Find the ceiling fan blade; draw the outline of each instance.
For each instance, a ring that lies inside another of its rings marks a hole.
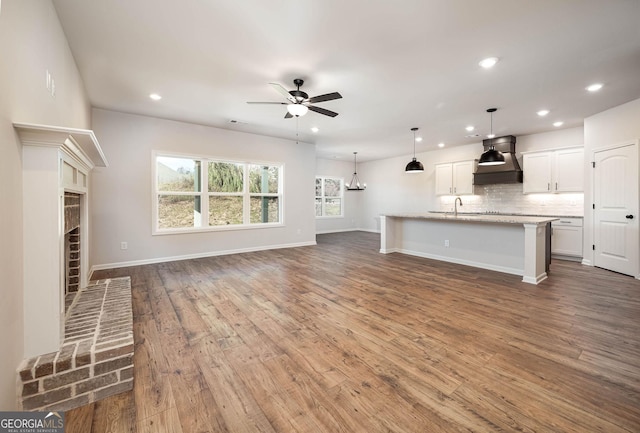
[[[288,111],[284,117],[285,118],[291,118],[294,116],[290,113]]]
[[[284,105],[288,105],[288,103],[282,102],[247,102],[247,104],[271,104]]]
[[[269,83],[274,89],[288,100],[294,103],[298,102],[295,99],[284,87],[277,83]]]
[[[341,94],[337,92],[332,92],[334,93],[330,93],[313,97],[308,100],[308,102],[313,103],[328,101],[342,98]]]
[[[331,117],[335,117],[339,114],[338,113],[322,108],[313,106],[309,105],[311,106],[308,106],[309,110],[316,112],[320,114],[326,115]]]

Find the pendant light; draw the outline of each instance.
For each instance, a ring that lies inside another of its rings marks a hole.
[[[366,183],[361,186],[359,180],[357,173],[357,152],[353,152],[354,156],[354,172],[350,183],[346,184],[346,190],[353,191],[362,191],[366,189]]]
[[[505,164],[505,158],[503,154],[495,149],[493,142],[494,135],[492,129],[492,119],[493,113],[498,110],[495,108],[490,108],[486,110],[491,115],[490,133],[488,137],[491,141],[490,148],[482,154],[479,160],[478,165],[484,166],[488,166]]]
[[[414,138],[413,141],[414,151],[414,155],[411,161],[406,165],[405,172],[408,173],[419,173],[424,171],[424,167],[422,163],[417,160],[415,154],[416,132],[419,128],[415,127],[410,129],[413,131]]]

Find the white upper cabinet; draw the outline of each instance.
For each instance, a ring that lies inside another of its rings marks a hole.
[[[464,161],[449,163],[438,164],[435,166],[436,188],[436,195],[468,195],[473,194],[473,174],[475,166],[475,161]]]
[[[569,149],[559,150],[555,152],[555,162],[556,166],[554,184],[555,192],[584,192],[584,148]]]
[[[584,150],[581,146],[580,148],[571,148],[552,151],[536,152],[527,153],[523,155],[523,169],[524,173],[523,186],[523,193],[552,193],[575,192],[583,192],[584,173]]]

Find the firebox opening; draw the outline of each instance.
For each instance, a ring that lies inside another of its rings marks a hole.
[[[81,195],[69,192],[65,192],[64,201],[64,248],[65,282],[64,286],[65,290],[65,309],[67,311],[80,287],[80,271],[81,267],[80,250],[80,240],[81,210],[80,205]]]

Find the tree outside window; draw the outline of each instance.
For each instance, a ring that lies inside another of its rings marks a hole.
[[[317,176],[315,185],[316,195],[315,201],[316,217],[343,217],[343,202],[344,180],[340,178],[321,176]]]

